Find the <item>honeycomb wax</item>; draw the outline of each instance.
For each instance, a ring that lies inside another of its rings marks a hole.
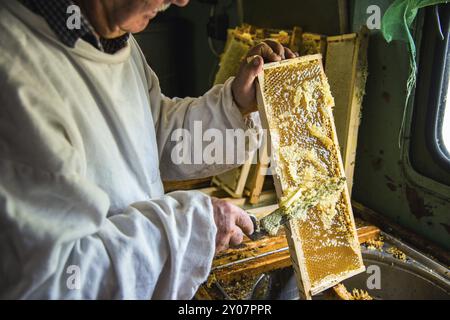
[[[337,142],[332,111],[334,103],[326,77],[324,73],[320,55],[315,55],[295,59],[287,63],[278,63],[265,66],[264,73],[260,78],[260,89],[262,97],[264,118],[270,133],[275,181],[281,191],[280,200],[280,207],[284,207],[284,213],[290,214],[294,217],[292,235],[299,241],[304,272],[303,276],[311,286],[311,292],[318,288],[326,288],[326,284],[347,277],[364,270],[349,198],[345,180],[345,175]]]

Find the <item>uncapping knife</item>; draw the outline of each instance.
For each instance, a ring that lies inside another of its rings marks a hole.
[[[252,241],[256,241],[261,239],[261,238],[269,236],[274,236],[264,227],[264,223],[262,223],[262,220],[267,219],[266,221],[270,219],[275,220],[272,218],[276,218],[276,230],[277,230],[283,225],[289,221],[289,217],[286,215],[280,215],[280,214],[277,209],[274,212],[265,217],[260,220],[257,219],[254,215],[249,213],[249,217],[250,217],[253,223],[254,228],[254,232],[250,235],[248,236]]]

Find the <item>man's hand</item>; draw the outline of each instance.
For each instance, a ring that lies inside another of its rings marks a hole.
[[[272,40],[265,40],[265,41],[257,45],[250,50],[247,56],[244,60],[236,77],[232,85],[232,91],[234,99],[240,109],[242,114],[246,115],[257,110],[256,93],[255,81],[259,74],[263,69],[263,63],[275,62],[287,59],[298,57],[298,53],[294,53],[289,49],[282,46],[279,42]]]
[[[214,212],[214,219],[217,227],[216,244],[216,253],[218,253],[229,248],[230,245],[235,246],[242,244],[244,232],[246,235],[250,235],[254,232],[253,224],[249,216],[245,211],[234,205],[224,200],[212,197],[214,198],[211,198]]]

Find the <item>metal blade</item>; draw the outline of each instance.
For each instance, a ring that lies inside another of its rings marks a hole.
[[[264,230],[262,230],[259,222],[257,218],[253,215],[249,213],[249,216],[253,222],[254,230],[253,234],[247,236],[253,241],[256,241],[261,239],[262,238],[267,236],[269,234]]]

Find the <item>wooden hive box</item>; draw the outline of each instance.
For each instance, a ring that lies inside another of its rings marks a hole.
[[[321,55],[312,55],[265,65],[263,73],[259,76],[258,95],[258,103],[262,124],[269,132],[270,150],[276,193],[282,207],[294,197],[300,195],[301,203],[309,202],[310,206],[302,211],[298,209],[285,226],[292,260],[295,269],[301,296],[306,299],[348,278],[365,270],[358,241],[348,190],[344,179],[345,173],[338,145],[332,110],[334,103],[323,67]]]

